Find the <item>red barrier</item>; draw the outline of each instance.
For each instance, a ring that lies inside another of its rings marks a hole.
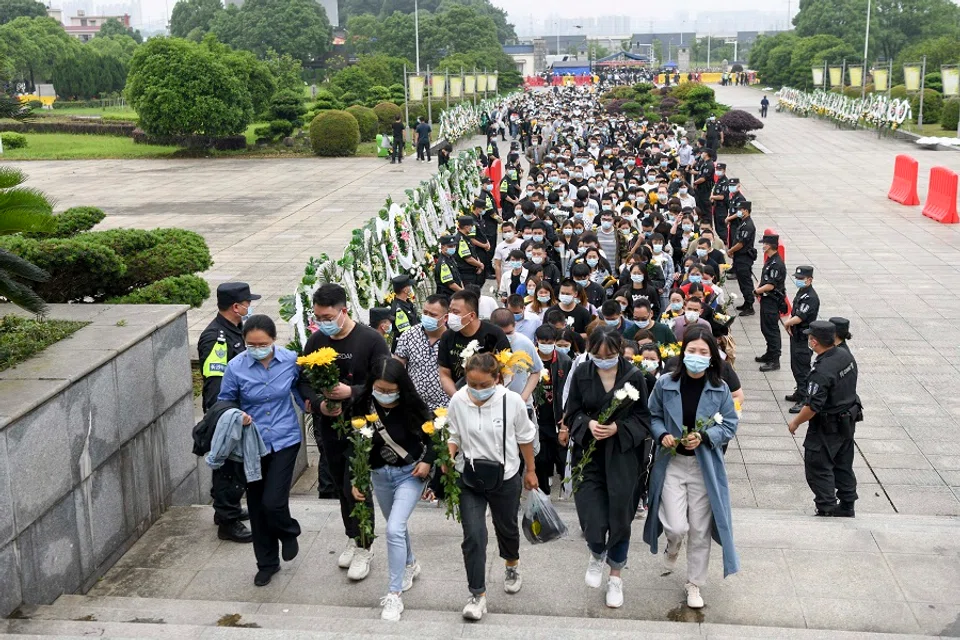
[[[503,166],[501,161],[499,158],[492,161],[489,168],[489,176],[493,182],[493,196],[498,208],[500,207],[500,183],[503,177]]]
[[[888,198],[904,205],[911,206],[921,204],[917,193],[918,171],[918,164],[917,160],[909,156],[901,154],[896,156],[894,175]]]
[[[958,184],[958,174],[946,167],[936,166],[931,169],[927,199],[923,209],[923,215],[944,224],[955,224],[959,222],[957,206]]]

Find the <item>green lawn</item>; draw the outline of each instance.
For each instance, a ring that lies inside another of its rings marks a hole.
[[[924,136],[937,137],[957,137],[957,130],[945,130],[938,122],[923,125],[922,129],[914,123],[906,123],[902,126],[904,130]]]
[[[121,121],[138,121],[138,114],[134,110],[128,107],[123,108],[119,107],[97,108],[70,107],[70,108],[57,109],[53,110],[36,109],[32,112],[34,116],[43,117],[56,117],[60,116],[64,117],[75,116],[101,116],[104,120]]]
[[[28,143],[26,148],[16,149],[6,149],[0,158],[4,160],[66,160],[89,159],[142,158],[155,158],[170,157],[179,147],[171,146],[147,145],[135,144],[132,138],[112,136],[69,134],[25,133]]]

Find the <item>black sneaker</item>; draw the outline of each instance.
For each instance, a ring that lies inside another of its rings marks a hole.
[[[281,570],[278,566],[270,569],[260,569],[256,574],[254,581],[255,586],[260,587],[265,586],[271,582],[273,576]]]
[[[815,516],[820,517],[831,517],[834,515],[833,511],[828,511],[817,508],[816,511]]]
[[[765,353],[764,355],[758,356],[755,357],[755,362],[760,363],[764,363],[769,361],[770,360],[770,356],[769,355]]]
[[[791,407],[788,411],[791,414],[799,414],[802,409],[805,405],[802,401],[797,401],[795,405]]]
[[[741,310],[739,314],[739,317],[751,316],[756,314],[754,313],[756,313],[752,306]]]
[[[855,518],[855,513],[854,504],[841,502],[837,508],[833,513],[833,517],[842,517]]]
[[[759,372],[767,372],[776,371],[780,369],[780,365],[779,361],[768,361],[759,367]]]
[[[298,555],[299,549],[298,541],[296,537],[292,537],[281,540],[281,556],[284,561],[289,562],[293,560]]]
[[[241,521],[235,521],[234,522],[221,524],[218,528],[218,538],[222,540],[227,540],[242,543],[252,543],[252,533]]]
[[[790,394],[785,396],[784,400],[791,402],[799,402],[804,398],[796,389]]]

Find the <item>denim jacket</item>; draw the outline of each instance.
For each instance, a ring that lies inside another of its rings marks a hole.
[[[211,444],[211,449],[204,459],[210,467],[216,469],[222,467],[226,459],[243,462],[247,482],[261,481],[262,476],[260,459],[268,453],[267,447],[254,423],[244,427],[242,423],[243,412],[238,409],[229,409],[223,412],[218,421]]]

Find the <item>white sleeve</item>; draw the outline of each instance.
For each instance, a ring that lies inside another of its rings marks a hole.
[[[518,444],[527,444],[533,442],[537,434],[537,428],[528,416],[527,407],[518,394],[514,394],[516,398],[511,398],[511,402],[514,407],[514,419],[513,421],[515,434]]]

